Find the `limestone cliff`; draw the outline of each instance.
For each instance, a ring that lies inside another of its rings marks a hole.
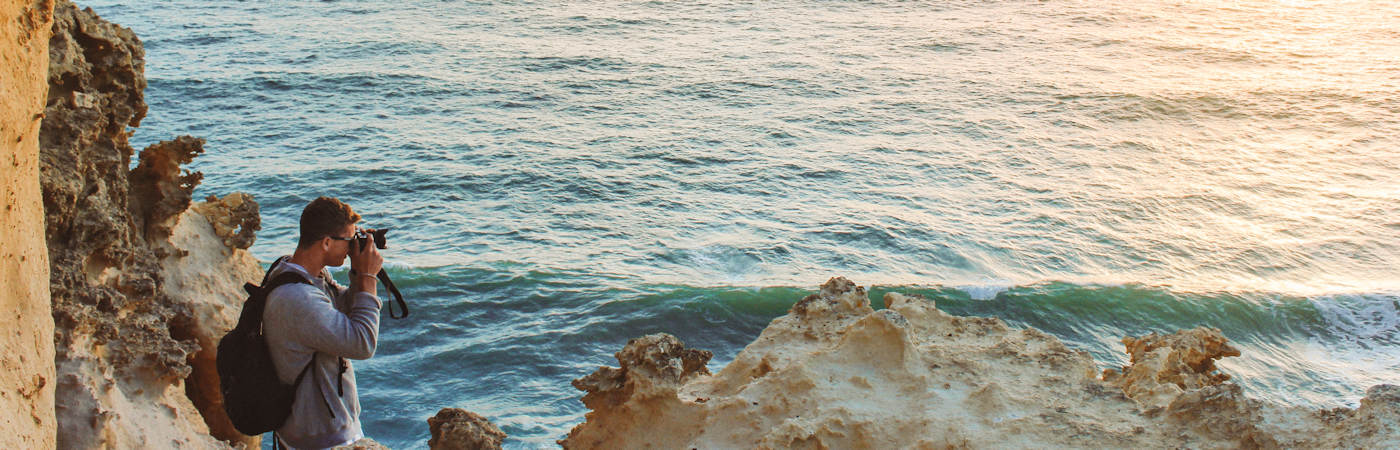
[[[48,261],[43,232],[44,218],[39,192],[39,130],[47,84],[44,76],[48,62],[47,44],[51,27],[53,3],[46,0],[0,0],[0,184],[3,188],[3,206],[0,210],[0,234],[5,241],[0,247],[0,318],[0,410],[0,448],[51,448],[55,445],[53,324],[48,289]]]
[[[1400,388],[1385,385],[1372,388],[1357,410],[1310,411],[1249,400],[1214,367],[1214,360],[1238,354],[1216,330],[1202,328],[1169,335],[1124,339],[1134,364],[1100,378],[1088,353],[1071,349],[1056,338],[1034,329],[1015,329],[994,318],[960,317],[943,313],[929,300],[892,293],[883,298],[889,309],[874,311],[863,288],[837,277],[773,322],[723,370],[713,376],[704,368],[710,353],[686,348],[676,338],[662,334],[635,339],[617,354],[620,368],[605,367],[574,382],[590,411],[560,444],[567,448],[1158,448],[1394,448],[1400,445]]]
[[[191,193],[202,177],[179,168],[203,151],[203,140],[184,136],[143,149],[136,168],[131,169],[130,127],[137,127],[146,113],[142,45],[132,32],[62,0],[54,8],[53,37],[49,40],[48,93],[41,133],[40,177],[45,211],[56,349],[58,446],[64,448],[226,447],[210,435],[211,425],[216,436],[237,442],[256,443],[230,431],[217,400],[217,379],[212,370],[214,341],[235,322],[242,298],[241,283],[258,279],[261,268],[246,251],[257,225],[257,208],[250,198],[238,194],[191,208]]]

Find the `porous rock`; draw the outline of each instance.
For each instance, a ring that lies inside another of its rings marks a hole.
[[[143,151],[136,169],[129,169],[134,150],[128,143],[129,128],[138,126],[145,113],[142,44],[130,30],[103,20],[89,9],[81,10],[67,0],[56,3],[50,44],[49,91],[40,133],[40,182],[45,212],[56,351],[58,448],[222,447],[231,443],[256,444],[257,439],[239,435],[211,437],[209,425],[187,391],[186,380],[200,372],[191,361],[212,360],[210,338],[227,325],[227,309],[240,306],[242,294],[235,288],[259,270],[251,257],[223,245],[210,224],[188,214],[191,193],[202,176],[179,167],[203,151],[202,140],[186,137],[156,144]],[[202,281],[190,270],[206,270]],[[181,259],[198,247],[199,256]]]
[[[443,408],[433,417],[428,419],[431,437],[428,443],[430,450],[481,450],[500,449],[506,434],[484,417],[475,413],[457,408]]]
[[[931,300],[894,293],[885,294],[886,310],[872,310],[864,289],[843,278],[834,278],[774,321],[728,365],[713,375],[701,371],[637,370],[635,360],[621,355],[675,354],[678,340],[652,337],[630,342],[619,355],[620,368],[604,368],[574,382],[590,411],[560,444],[567,448],[1160,448],[1393,447],[1397,436],[1394,417],[1400,402],[1400,387],[1374,387],[1356,411],[1322,413],[1250,400],[1213,365],[1218,358],[1239,355],[1217,330],[1202,328],[1169,335],[1124,339],[1134,363],[1100,380],[1089,354],[1069,348],[1054,337],[1033,328],[1017,329],[994,318],[952,316],[937,309]]]
[[[1190,330],[1183,330],[1167,335],[1150,334],[1142,337],[1125,337],[1122,341],[1130,358],[1130,365],[1119,370],[1109,369],[1104,372],[1104,379],[1116,384],[1130,397],[1137,401],[1145,409],[1166,407],[1175,398],[1186,391],[1217,385],[1229,380],[1230,376],[1216,370],[1215,363],[1219,358],[1241,355],[1217,329],[1198,328]]]

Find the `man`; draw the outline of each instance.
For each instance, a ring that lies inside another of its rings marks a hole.
[[[369,359],[376,349],[381,302],[377,296],[377,275],[383,261],[374,244],[356,245],[355,237],[360,216],[348,205],[334,198],[320,196],[305,207],[300,218],[300,239],[294,253],[275,262],[268,280],[286,272],[296,272],[311,283],[294,283],[281,286],[269,293],[263,318],[264,333],[277,374],[283,383],[291,384],[300,378],[290,416],[273,437],[290,448],[327,448],[350,443],[363,437],[354,371],[346,359]],[[343,265],[347,256],[351,258],[350,285],[346,290],[331,278],[325,267]]]

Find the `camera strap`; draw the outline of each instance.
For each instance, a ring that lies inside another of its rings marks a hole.
[[[400,292],[388,275],[387,271],[381,269],[376,276],[383,284],[386,288],[393,296],[401,311],[401,315],[395,315],[393,305],[388,303],[389,316],[394,319],[402,319],[408,316],[409,312],[406,304]]]

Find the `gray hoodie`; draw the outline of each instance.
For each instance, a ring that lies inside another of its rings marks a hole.
[[[352,293],[340,286],[323,270],[320,277],[310,277],[303,267],[284,260],[273,267],[269,281],[284,272],[295,271],[313,281],[312,285],[297,283],[281,286],[269,293],[263,317],[263,326],[271,357],[281,381],[290,385],[315,357],[314,361],[299,385],[290,415],[277,434],[287,446],[302,449],[327,448],[350,443],[363,437],[354,370],[347,359],[369,359],[376,349],[381,303],[375,294],[367,293]]]

